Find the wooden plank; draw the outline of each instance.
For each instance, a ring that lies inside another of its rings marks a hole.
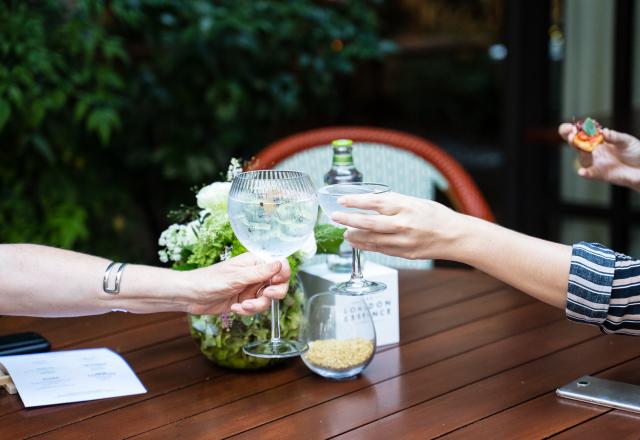
[[[435,364],[403,374],[380,383],[323,403],[317,401],[314,406],[296,413],[284,419],[275,421],[239,435],[238,438],[277,438],[283,434],[296,436],[302,434],[303,426],[322,437],[334,436],[389,415],[400,410],[446,393],[530,361],[589,339],[596,339],[584,345],[596,343],[600,338],[596,330],[572,325],[563,320],[479,348]],[[482,394],[482,399],[491,400],[499,398],[491,394]],[[452,416],[441,412],[439,419],[445,419]],[[459,340],[450,340],[450,344],[457,344]]]
[[[213,367],[207,360],[202,357],[198,356],[143,373],[140,378],[147,388],[148,393],[139,395],[52,406],[19,411],[0,418],[4,438],[25,438],[41,432],[45,438],[53,438],[45,433],[54,427],[63,426],[88,417],[138,402],[143,402],[195,383],[223,376],[226,372],[222,369]],[[82,436],[85,440],[92,433],[100,432],[105,433],[110,432],[109,428],[99,431],[85,431]],[[110,424],[114,424],[113,417]],[[115,438],[109,434],[108,438]],[[163,415],[154,415],[160,417]]]
[[[136,327],[111,335],[78,343],[71,346],[73,348],[92,348],[98,345],[107,347],[120,353],[125,353],[142,347],[182,336],[189,335],[189,327],[185,315],[174,317],[148,325]]]
[[[505,288],[478,296],[472,296],[468,301],[457,302],[450,306],[441,308],[437,307],[428,313],[428,320],[424,313],[401,318],[400,327],[401,342],[405,343],[429,336],[443,330],[452,328],[463,323],[468,322],[468,318],[480,319],[535,302],[532,298],[510,288]],[[436,293],[444,296],[448,295],[450,291],[444,290]],[[430,296],[427,292],[423,297],[425,301],[431,301]],[[417,308],[423,306],[416,300]]]
[[[507,425],[497,426],[497,430],[490,433],[495,438],[546,438],[548,430],[546,424],[550,423],[552,425],[563,424],[574,425],[582,421],[570,407],[578,404],[571,403],[560,405],[555,405],[555,396],[551,394],[546,394],[527,403],[525,412],[517,411],[519,415],[533,420],[537,424],[527,423],[525,427],[512,419],[516,414],[508,410],[497,417]],[[443,437],[443,439],[458,439],[479,438],[483,437],[468,437],[474,433],[483,433],[487,435],[487,425],[480,423],[461,429]],[[585,405],[583,409],[588,418],[599,414],[598,408]]]
[[[157,367],[191,357],[197,356],[199,351],[195,343],[184,337],[188,330],[183,316],[158,323],[152,326],[148,325],[124,331],[118,334],[96,339],[70,347],[75,348],[102,346],[108,347],[126,355],[125,358],[138,374]],[[18,396],[10,396],[0,392],[0,416],[22,410],[23,406]],[[177,345],[175,338],[180,338]],[[167,345],[162,343],[168,341]]]
[[[616,410],[592,419],[556,436],[552,437],[555,440],[581,440],[587,438],[626,440],[638,440],[640,429],[640,415],[628,412]]]
[[[348,382],[328,382],[310,374],[306,368],[298,362],[292,367],[249,375],[234,373],[229,374],[223,383],[219,381],[206,382],[136,405],[132,405],[112,413],[108,413],[47,433],[47,438],[80,438],[87,432],[100,432],[108,428],[115,438],[145,432],[155,427],[215,408],[230,402],[287,384],[304,380],[315,384],[312,390],[325,388],[336,390],[343,384],[369,383],[367,377]],[[489,319],[477,321],[477,315],[484,315],[487,309],[494,310],[504,306],[505,296],[496,296],[492,302],[480,304],[478,298],[471,300],[477,307],[465,307],[459,304],[449,307],[459,311],[467,311],[459,314],[468,321],[476,321],[471,325],[464,325],[453,330],[460,340],[459,344],[451,345],[451,337],[434,337],[378,354],[375,360],[377,375],[386,378],[470,349],[484,343],[509,335],[524,321],[523,327],[531,327],[560,318],[558,311],[538,303],[510,312],[503,318],[493,316]],[[211,431],[211,422],[206,422],[205,430],[210,438],[218,437],[218,433]],[[150,412],[163,415],[157,418],[141,417]],[[125,422],[113,427],[114,416]],[[430,313],[423,315],[424,322],[430,322]],[[511,296],[521,296],[510,291]],[[223,425],[227,425],[229,420],[224,420]],[[263,404],[259,403],[257,407],[262,408]],[[430,331],[436,331],[434,326]]]
[[[256,373],[237,373],[227,372],[224,376],[208,374],[203,370],[191,384],[182,382],[184,386],[172,389],[160,381],[156,387],[165,391],[149,399],[141,400],[136,403],[128,402],[119,402],[111,407],[100,408],[96,411],[80,414],[72,424],[62,424],[54,417],[45,422],[48,430],[33,438],[49,439],[82,440],[87,439],[87,433],[96,432],[108,432],[110,438],[123,438],[148,429],[148,426],[154,427],[196,413],[199,407],[211,405],[212,402],[229,401],[286,383],[309,374],[301,362],[296,361],[284,368],[276,368]],[[191,362],[181,367],[187,371],[192,370]],[[174,375],[181,376],[180,371],[175,370]],[[206,362],[200,356],[197,362]],[[147,384],[149,378],[142,381]],[[119,421],[114,425],[114,420]]]
[[[550,384],[548,392],[544,395],[508,409],[455,432],[451,436],[455,438],[464,438],[469,435],[485,432],[492,432],[503,433],[506,438],[516,436],[546,437],[588,420],[598,415],[609,411],[608,408],[573,401],[556,397],[553,390],[559,386],[586,373],[579,371],[571,371],[555,384]],[[640,383],[640,359],[636,358],[621,365],[609,369],[597,376],[609,379],[627,381],[631,383]],[[607,339],[615,339],[626,343],[631,346],[636,345],[634,340],[611,336]],[[537,388],[535,393],[530,393],[529,398],[539,395],[541,388]],[[586,359],[582,360],[589,362],[588,366],[596,369],[601,365],[594,365]],[[640,424],[636,424],[636,430],[640,433]],[[531,377],[530,382],[536,382],[536,377]]]
[[[184,316],[184,314],[176,313],[147,314],[139,315],[124,313],[111,313],[101,315],[72,318],[38,318],[23,330],[33,331],[41,334],[51,342],[53,349],[65,348],[84,341],[89,341],[96,338],[113,335],[126,330],[168,320],[175,317]],[[7,317],[1,317],[1,322],[4,330],[6,323],[8,329],[12,320],[21,320],[21,318]]]
[[[501,397],[504,393],[492,389],[480,388],[486,385],[488,381],[483,381],[386,417],[341,436],[341,438],[360,438],[379,435],[394,438],[410,438],[410,432],[420,432],[427,436],[436,436],[454,430],[490,413],[515,404],[513,400],[501,403],[495,402],[495,398],[488,401],[479,400],[478,396],[488,395]],[[553,391],[545,395],[544,414],[536,402],[531,401],[518,406],[520,423],[530,425],[527,429],[536,430],[539,424],[547,429],[545,436],[562,430],[574,423],[578,423],[610,410],[606,408],[581,403],[555,397]],[[640,383],[640,359],[636,358],[610,369],[597,376],[615,380],[622,380]],[[545,381],[546,377],[541,378],[534,375],[525,379],[518,389],[526,391],[526,387],[532,384],[539,385]],[[512,393],[513,384],[509,380],[501,386]],[[555,389],[564,383],[553,383],[548,386]],[[498,431],[504,420],[497,419]],[[562,414],[561,418],[555,419],[557,414]],[[529,394],[524,398],[536,396]],[[579,374],[572,371],[570,375]],[[530,409],[529,404],[535,406]],[[540,417],[533,417],[534,413]],[[576,377],[571,377],[567,382]]]
[[[313,375],[272,390],[224,405],[209,410],[148,433],[151,438],[170,438],[178,434],[198,438],[209,436],[216,438],[228,436],[279,418],[303,409],[368,387],[372,385],[457,355],[484,343],[494,341],[512,334],[518,322],[522,322],[526,315],[517,310],[490,319],[478,321],[426,339],[422,339],[397,349],[387,351],[378,355],[362,377],[355,380],[343,382],[328,381]],[[558,315],[554,313],[547,315],[547,319],[554,319]],[[532,308],[528,311],[534,314],[542,309]],[[360,408],[366,412],[368,404]],[[534,325],[534,320],[524,325]],[[319,432],[318,436],[325,436],[324,432]],[[500,325],[495,322],[503,321]],[[315,426],[311,431],[315,433]]]
[[[415,288],[415,290],[405,287],[405,283],[401,277],[400,304],[400,313],[403,317],[415,315],[430,310],[452,304],[469,299],[470,297],[469,289],[473,289],[474,294],[472,295],[477,296],[491,292],[501,288],[506,288],[505,284],[480,272],[474,271],[456,271],[458,275],[450,278],[445,282],[438,283],[434,286],[422,285],[418,284]],[[426,296],[420,304],[415,304],[415,298],[417,295]],[[430,273],[423,277],[429,279]]]
[[[381,436],[396,438],[410,438],[410,432],[420,432],[427,436],[436,436],[456,429],[487,415],[492,410],[486,406],[493,405],[493,412],[513,404],[513,400],[501,404],[495,403],[493,398],[489,402],[479,401],[476,393],[492,393],[481,395],[501,396],[505,393],[494,390],[478,389],[484,383],[478,383],[391,415],[364,426],[340,437],[345,439]],[[538,425],[543,426],[547,429],[546,435],[563,430],[572,424],[587,420],[599,414],[609,411],[609,409],[554,397],[554,391],[544,396],[544,415],[537,403],[530,401],[518,406],[519,410],[520,423],[531,425],[532,430],[538,429]],[[636,358],[621,365],[608,370],[598,376],[615,380],[626,380],[635,383],[640,379],[640,359]],[[522,385],[539,384],[541,379],[532,375],[518,388],[523,389]],[[513,389],[513,383],[502,384],[507,391]],[[563,383],[552,383],[551,387],[556,388]],[[557,414],[562,414],[561,418],[555,419]],[[536,406],[529,410],[529,404]],[[503,421],[499,419],[498,426]],[[540,417],[533,417],[534,413]]]

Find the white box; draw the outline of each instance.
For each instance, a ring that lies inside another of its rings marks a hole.
[[[399,343],[399,314],[398,291],[398,270],[371,262],[366,262],[363,272],[365,279],[381,282],[387,285],[387,289],[383,292],[367,295],[362,297],[367,304],[375,325],[377,343],[378,347],[391,344]],[[322,292],[328,292],[330,287],[339,282],[348,281],[349,273],[339,273],[331,272],[325,263],[303,266],[300,275],[307,298]],[[346,313],[344,318],[348,320]],[[354,318],[354,322],[358,319]]]

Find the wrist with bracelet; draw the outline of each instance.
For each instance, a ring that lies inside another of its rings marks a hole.
[[[110,295],[115,295],[119,294],[120,290],[121,283],[122,277],[126,263],[121,263],[113,261],[107,266],[103,278],[103,291]],[[109,287],[109,283],[115,268],[118,264],[119,266],[115,272],[114,282],[113,287]],[[112,309],[112,311],[117,311],[126,312],[129,310],[123,309]]]

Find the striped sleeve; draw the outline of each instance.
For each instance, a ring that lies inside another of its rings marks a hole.
[[[640,335],[640,261],[613,251],[599,244],[581,242],[573,246],[567,297],[566,312],[568,318],[575,321],[599,325],[605,333]]]

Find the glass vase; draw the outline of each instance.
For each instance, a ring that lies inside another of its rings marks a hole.
[[[215,364],[227,368],[239,370],[254,370],[268,367],[282,363],[283,359],[274,359],[260,358],[244,354],[242,347],[247,344],[260,340],[268,339],[271,326],[269,314],[258,314],[252,317],[237,316],[231,313],[222,315],[189,315],[189,322],[191,335],[198,343],[202,354]],[[291,282],[287,296],[281,301],[280,314],[281,336],[292,339],[299,339],[303,316],[304,292],[300,279],[296,276]]]

